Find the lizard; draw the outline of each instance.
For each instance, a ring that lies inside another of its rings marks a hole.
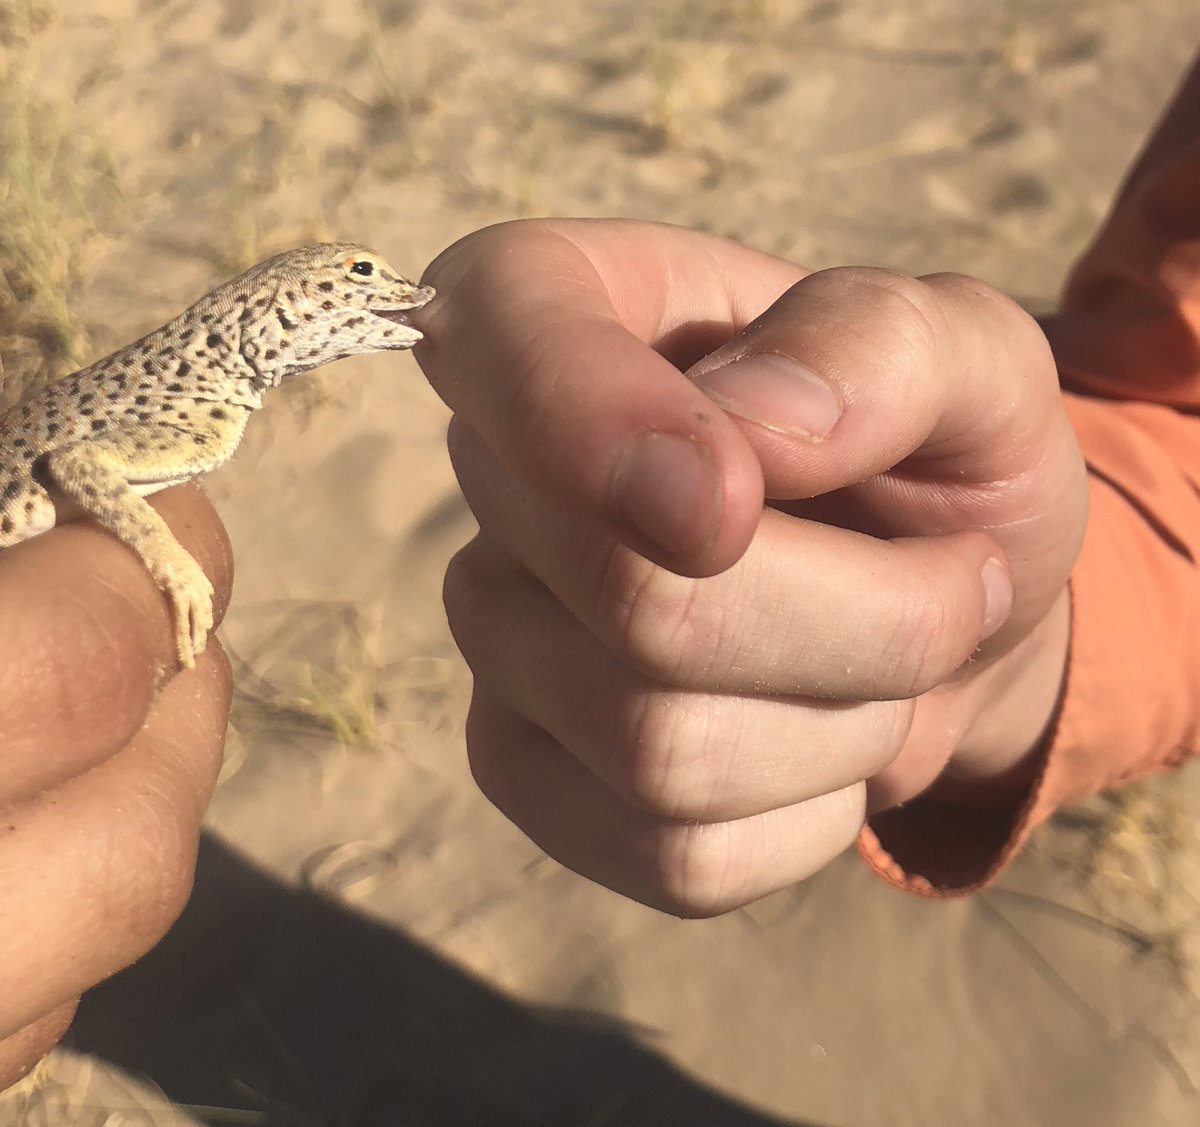
[[[264,261],[213,290],[169,322],[136,341],[18,401],[0,415],[0,549],[20,543],[80,514],[89,516],[137,554],[172,608],[179,665],[193,668],[213,626],[213,587],[197,561],[181,545],[145,496],[204,474],[227,461],[238,447],[251,414],[261,407],[264,393],[285,379],[350,355],[411,348],[423,337],[407,314],[432,300],[434,289],[408,281],[376,253],[355,243],[326,243],[289,250]]]

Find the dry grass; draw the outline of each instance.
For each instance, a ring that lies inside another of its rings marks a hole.
[[[382,707],[379,614],[345,601],[284,601],[262,610],[264,619],[275,619],[274,628],[265,632],[254,654],[235,658],[238,690],[231,723],[244,739],[257,730],[296,727],[327,733],[343,748],[357,748],[372,744],[377,732],[377,720]]]
[[[289,732],[325,736],[342,751],[357,751],[385,744],[395,752],[459,727],[465,706],[459,665],[449,655],[415,654],[396,662],[385,661],[384,650],[403,649],[391,635],[384,639],[383,618],[388,599],[386,594],[362,604],[339,600],[282,600],[256,609],[258,619],[271,624],[252,653],[233,655],[237,688],[231,721],[232,765],[235,771],[241,747],[252,744],[256,735],[270,732],[272,739]]]
[[[0,1095],[0,1122],[7,1127],[135,1127],[201,1127],[245,1127],[277,1121],[268,1110],[176,1104],[152,1086],[126,1077],[114,1069],[99,1067],[91,1059],[66,1049],[57,1049],[20,1082]],[[291,1122],[303,1122],[296,1115]]]
[[[644,64],[650,79],[651,95],[644,122],[658,143],[677,148],[711,147],[723,154],[734,146],[718,123],[722,111],[735,101],[755,77],[761,75],[769,48],[760,36],[770,25],[764,6],[733,4],[729,9],[747,9],[743,12],[724,12],[725,5],[700,5],[685,14],[658,13],[647,41]],[[743,34],[713,36],[708,29],[723,19],[734,21],[727,26],[743,28]]]
[[[960,53],[993,101],[948,85],[945,100],[876,130],[865,98],[845,134],[807,139],[805,109],[821,114],[821,87],[797,85],[813,74],[865,76],[872,58],[889,74],[935,53],[926,37],[904,38],[887,16],[872,24],[835,0],[672,0],[653,6],[584,9],[571,43],[515,18],[521,6],[478,0],[453,11],[403,0],[363,0],[317,44],[281,26],[250,53],[238,39],[269,6],[138,3],[144,51],[208,51],[204,69],[238,113],[225,130],[206,130],[211,103],[171,88],[180,110],[163,125],[194,125],[195,141],[172,163],[139,160],[137,113],[98,129],[120,146],[123,179],[146,221],[130,248],[194,253],[224,278],[283,243],[329,234],[312,223],[419,223],[421,245],[510,214],[635,212],[705,225],[794,256],[813,246],[822,265],[838,244],[875,230],[880,256],[955,261],[1012,230],[1012,248],[1060,233],[1001,176],[975,178],[954,153],[1040,173],[1068,206],[1073,246],[1095,225],[1088,193],[1058,186],[1049,118],[1034,116],[1031,142],[1005,121],[1022,123],[1019,81],[1077,42],[1080,6],[1039,24],[1029,0],[1005,0],[983,18],[993,38]],[[371,770],[385,758],[404,759],[402,775],[380,771],[380,779],[437,777],[436,799],[461,782],[441,751],[462,726],[467,682],[430,630],[417,596],[397,581],[395,605],[382,590],[360,603],[296,599],[250,608],[241,655],[230,768],[283,744],[290,761],[314,749],[321,762]],[[116,193],[113,173],[84,131],[95,118],[37,98],[38,33],[51,16],[45,0],[0,0],[0,357],[0,395],[54,376],[85,360],[86,333],[71,309]],[[1152,944],[1186,976],[1191,968],[1185,927],[1195,911],[1194,845],[1182,797],[1157,782],[1115,795],[1056,874],[1086,858],[1086,878],[1106,917],[1136,914]],[[275,1118],[262,1110],[171,1108],[153,1091],[136,1095],[116,1069],[102,1062],[92,1077],[64,1051],[0,1103],[0,1124],[256,1123]],[[322,812],[329,848],[313,853],[300,874],[307,889],[352,904],[423,862],[406,840],[395,845],[354,806]],[[676,1038],[674,1027],[691,1014],[649,990],[635,997],[625,918],[597,910],[593,943],[611,949],[622,993],[610,1008],[660,1020],[665,1044],[688,1067],[727,1044]],[[343,369],[298,383],[276,402],[301,414],[342,403]],[[460,855],[450,851],[422,878],[453,921],[478,894],[455,887]],[[914,166],[879,184],[934,185],[874,208],[836,186],[887,173],[906,160]],[[563,967],[563,985],[581,994],[600,973],[537,937],[536,951]],[[519,976],[527,932],[487,936],[489,964]],[[796,902],[780,897],[743,914],[763,931],[784,934]],[[158,94],[132,82],[145,59],[115,50],[105,73],[132,80],[131,106]],[[739,1048],[730,1037],[722,1081],[750,1096],[781,1096],[735,1083]],[[495,838],[467,834],[453,844],[471,867]],[[775,120],[795,121],[796,148],[763,145]],[[560,907],[552,899],[517,906],[535,930]],[[680,945],[680,968],[706,951],[694,940],[663,932]],[[310,70],[289,70],[290,52],[314,48]],[[1049,100],[1082,86],[1088,76],[1067,74]],[[781,1011],[770,1042],[788,1045],[789,1017]],[[80,62],[69,44],[62,57],[40,61],[69,69]],[[248,492],[238,502],[268,510],[272,496]],[[451,820],[414,814],[413,822],[439,830]],[[404,212],[409,192],[437,205]],[[828,231],[812,241],[793,232],[824,224]],[[839,97],[859,93],[840,76]],[[95,5],[121,22],[124,8]],[[457,952],[484,951],[459,938]],[[514,51],[525,69],[503,66]]]
[[[1103,810],[1081,867],[1089,891],[1108,918],[1146,921],[1147,938],[1155,950],[1164,956],[1199,997],[1200,983],[1195,981],[1196,958],[1188,939],[1200,914],[1200,885],[1195,862],[1197,839],[1184,776],[1176,774],[1152,777],[1103,796]]]
[[[12,402],[26,392],[83,364],[88,336],[70,301],[85,272],[85,265],[117,198],[115,173],[103,147],[82,140],[70,122],[69,107],[47,105],[38,98],[33,78],[39,32],[52,18],[51,10],[33,0],[0,1],[0,207],[0,402]]]

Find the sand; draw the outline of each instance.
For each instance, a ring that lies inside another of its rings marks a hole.
[[[448,636],[438,596],[445,561],[473,532],[443,450],[447,414],[407,355],[346,362],[279,393],[252,427],[234,463],[207,480],[237,549],[238,583],[223,635],[241,685],[225,775],[211,810],[192,905],[157,951],[86,998],[72,1035],[30,1085],[0,1102],[0,1124],[214,1123],[583,1127],[790,1123],[866,1127],[981,1124],[1172,1125],[1200,1121],[1200,1012],[1193,989],[1195,775],[1189,774],[1059,818],[991,891],[960,903],[932,904],[886,889],[849,854],[808,883],[711,922],[680,922],[621,899],[550,862],[473,789],[461,743],[469,680]],[[818,267],[847,262],[972,272],[1045,309],[1200,37],[1200,17],[1175,0],[884,3],[880,0],[602,0],[590,5],[492,0],[58,0],[58,8],[6,0],[5,81],[30,74],[41,129],[87,170],[77,198],[51,177],[44,202],[76,233],[69,307],[93,357],[168,317],[213,282],[266,253],[316,236],[370,242],[415,275],[447,243],[477,227],[519,215],[626,215],[701,226]],[[11,33],[15,13],[46,12],[29,35]]]

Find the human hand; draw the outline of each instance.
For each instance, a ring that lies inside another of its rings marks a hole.
[[[194,669],[176,675],[174,630],[168,606],[138,558],[99,528],[80,521],[0,552],[0,731],[5,735],[0,778],[0,1090],[14,1082],[56,1043],[68,1026],[82,992],[135,960],[157,942],[181,911],[190,891],[201,819],[217,778],[232,682],[226,658],[213,638]],[[153,502],[215,583],[218,619],[226,606],[232,578],[232,557],[223,529],[203,494],[191,486],[160,493]]]
[[[696,231],[617,221],[525,221],[476,232],[442,254],[425,275],[442,296],[422,313],[418,362],[452,410],[451,457],[481,532],[454,560],[445,579],[449,624],[476,678],[467,734],[472,770],[485,793],[538,844],[568,866],[631,897],[685,916],[719,913],[810,875],[853,841],[868,811],[893,807],[933,786],[951,801],[990,807],[1019,802],[1060,688],[1069,625],[1065,587],[1086,523],[1085,471],[1061,405],[1053,362],[1038,328],[1016,305],[978,281],[948,274],[916,280],[877,270],[844,268],[810,275],[797,266]]]

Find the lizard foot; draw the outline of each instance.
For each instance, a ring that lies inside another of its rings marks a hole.
[[[214,589],[207,576],[193,558],[182,550],[163,567],[154,569],[154,578],[171,604],[174,616],[177,652],[181,666],[189,669],[194,667],[196,657],[203,652],[214,623],[213,604]]]

